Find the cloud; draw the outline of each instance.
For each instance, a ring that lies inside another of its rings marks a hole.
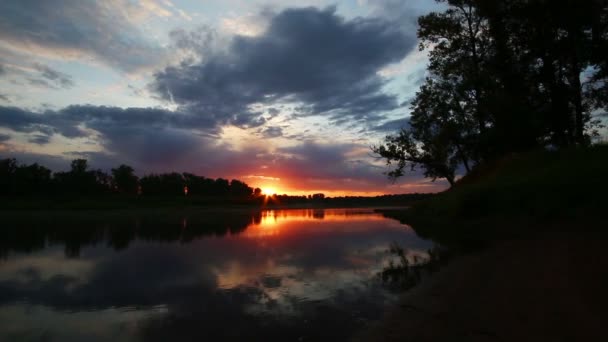
[[[382,175],[382,170],[371,163],[368,157],[369,151],[367,147],[356,144],[321,144],[313,142],[305,142],[304,144],[280,149],[281,157],[278,163],[283,171],[299,181],[308,182],[311,187],[316,182],[327,182],[332,184],[317,184],[334,189],[343,187],[345,182],[361,182],[375,185],[387,183],[386,177]]]
[[[5,142],[11,139],[11,136],[6,134],[0,134],[0,143]]]
[[[390,120],[376,126],[370,128],[374,131],[392,133],[398,132],[399,130],[403,128],[407,128],[409,125],[410,118],[408,117],[409,118]]]
[[[446,8],[445,4],[434,1],[404,0],[363,0],[371,9],[371,14],[378,16],[383,17],[401,27],[402,30],[411,31],[417,31],[417,19],[421,16],[433,11],[440,11]]]
[[[395,96],[382,91],[386,81],[377,72],[389,64],[398,62],[415,46],[416,40],[414,36],[405,34],[389,22],[378,18],[358,18],[347,21],[336,14],[334,9],[299,8],[285,10],[272,17],[266,31],[257,36],[235,36],[226,51],[209,56],[199,63],[171,66],[157,73],[150,86],[161,98],[218,121],[245,127],[258,126],[264,122],[261,112],[252,108],[259,104],[273,104],[280,101],[302,103],[299,115],[327,115],[335,121],[346,120],[366,121],[379,119],[381,113],[397,108],[399,104]]]
[[[154,130],[172,128],[182,128],[207,130],[210,134],[218,130],[215,123],[199,116],[157,108],[126,108],[86,105],[74,105],[58,110],[49,110],[42,112],[35,112],[16,107],[0,106],[0,126],[8,128],[18,132],[39,132],[49,134],[57,133],[69,138],[84,137],[91,135],[84,128],[93,129],[105,135],[121,135],[120,130],[134,130],[132,133],[142,128]]]
[[[34,67],[39,73],[42,78],[47,81],[51,82],[53,86],[57,87],[66,88],[70,88],[74,86],[74,82],[71,76],[62,72],[53,69],[48,66],[39,63],[35,63]]]
[[[290,147],[246,146],[238,151],[220,142],[204,119],[196,115],[155,108],[134,108],[124,109],[112,107],[72,106],[56,111],[37,113],[13,107],[0,107],[0,126],[18,132],[33,135],[28,141],[37,144],[47,144],[54,133],[69,138],[83,138],[96,140],[104,150],[64,153],[63,160],[83,157],[89,159],[95,167],[100,167],[106,170],[121,163],[128,163],[141,173],[174,171],[189,172],[210,177],[229,177],[242,178],[251,175],[281,179],[282,185],[298,189],[313,189],[327,191],[339,191],[346,188],[352,191],[376,191],[389,185],[387,178],[383,175],[384,167],[375,164],[368,146],[357,144],[322,144],[310,141]],[[47,158],[41,155],[25,155],[13,153],[16,158],[31,162]],[[422,178],[419,173],[414,173],[403,180],[408,181]],[[59,165],[59,157],[47,161],[51,167]],[[276,127],[267,127],[267,134],[278,135]]]
[[[14,107],[0,107],[0,126],[27,135],[30,143],[46,145],[55,134],[68,138],[78,138],[95,141],[101,146],[102,150],[80,151],[64,151],[63,157],[27,154],[13,149],[11,156],[27,162],[37,161],[54,169],[64,169],[68,164],[67,159],[82,158],[89,159],[94,167],[107,170],[121,163],[126,163],[134,167],[140,174],[171,171],[190,172],[209,177],[222,177],[245,178],[249,175],[256,175],[255,180],[281,179],[281,186],[296,189],[312,189],[322,191],[351,191],[374,192],[383,189],[388,192],[406,192],[399,189],[389,190],[384,166],[376,164],[368,146],[354,143],[341,143],[321,144],[310,140],[291,147],[274,147],[270,145],[250,145],[237,150],[217,139],[219,128],[198,115],[153,108],[133,108],[99,107],[90,106],[72,106],[56,111],[48,110],[42,113],[38,113]],[[421,172],[416,172],[404,177],[403,182],[416,181],[422,179]],[[269,126],[264,133],[277,136],[279,127]]]
[[[10,48],[36,55],[57,58],[93,58],[97,61],[123,71],[131,72],[145,66],[156,65],[163,56],[163,50],[154,43],[150,42],[136,25],[137,17],[155,10],[133,2],[116,0],[110,1],[51,0],[40,1],[35,0],[22,0],[18,1],[0,1],[0,40],[4,41]]]
[[[109,166],[118,161],[131,162],[149,168],[159,165],[167,165],[196,151],[206,136],[218,133],[218,127],[198,116],[156,108],[123,108],[86,105],[84,106],[72,106],[56,111],[48,110],[41,113],[34,112],[15,107],[0,107],[0,126],[22,133],[35,133],[34,137],[29,139],[30,142],[41,145],[49,142],[52,135],[58,134],[68,138],[94,138],[104,146],[107,154],[114,154],[113,159],[96,153],[90,154],[105,162],[105,166]]]
[[[282,128],[277,126],[270,126],[266,128],[261,132],[263,137],[266,138],[272,138],[281,137],[283,134]]]
[[[170,47],[175,55],[184,63],[189,63],[200,62],[202,58],[211,53],[214,49],[218,49],[219,41],[217,31],[208,26],[202,25],[193,30],[175,29],[169,32],[169,37],[171,41],[171,45]]]
[[[44,145],[49,143],[51,138],[49,135],[40,134],[36,134],[28,139],[29,142],[32,143],[39,145]]]

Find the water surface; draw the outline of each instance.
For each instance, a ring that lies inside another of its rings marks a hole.
[[[341,210],[281,210],[257,212],[230,211],[208,212],[198,215],[162,215],[74,219],[56,218],[33,223],[16,223],[0,232],[0,340],[89,341],[140,341],[241,340],[292,341],[347,340],[354,332],[381,317],[386,306],[396,300],[396,294],[388,292],[375,277],[391,256],[387,253],[390,243],[397,243],[413,254],[422,254],[432,246],[431,242],[422,240],[408,227],[368,210],[345,209]]]

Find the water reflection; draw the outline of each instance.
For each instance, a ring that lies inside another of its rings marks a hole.
[[[245,336],[250,340],[343,340],[364,323],[380,317],[385,304],[395,298],[375,282],[374,277],[386,263],[386,250],[390,243],[396,242],[414,252],[426,251],[432,244],[420,239],[407,227],[366,210],[280,210],[259,212],[239,211],[182,215],[153,215],[134,217],[91,218],[87,217],[57,220],[52,224],[30,223],[2,231],[1,249],[4,257],[0,264],[0,340],[52,338],[60,340],[241,340]]]

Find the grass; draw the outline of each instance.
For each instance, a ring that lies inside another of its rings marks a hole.
[[[608,145],[597,145],[590,148],[575,148],[558,151],[536,151],[507,157],[494,163],[477,167],[474,171],[457,182],[453,188],[439,195],[415,204],[407,211],[393,211],[384,213],[412,225],[420,235],[449,243],[484,241],[509,236],[528,235],[537,231],[556,230],[588,231],[602,229],[605,217],[604,211],[608,189],[608,184],[605,178],[608,173]]]

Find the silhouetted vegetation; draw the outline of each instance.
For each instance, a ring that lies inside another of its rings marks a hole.
[[[460,172],[468,173],[477,165],[498,160],[512,153],[520,153],[546,147],[561,149],[573,146],[589,146],[600,122],[592,118],[592,113],[608,110],[608,4],[602,0],[571,1],[519,0],[481,1],[477,0],[438,0],[448,6],[443,13],[433,13],[420,17],[418,33],[421,49],[431,48],[428,76],[412,102],[412,113],[408,127],[404,128],[396,135],[388,136],[384,145],[373,147],[374,151],[396,167],[387,174],[393,178],[401,177],[407,168],[422,167],[427,178],[445,178],[452,186]]]
[[[450,190],[413,204],[409,210],[383,210],[386,216],[398,219],[412,226],[418,234],[450,246],[459,245],[475,246],[498,238],[522,236],[549,230],[572,231],[604,231],[604,214],[608,184],[604,179],[608,171],[608,145],[598,145],[588,148],[574,148],[555,151],[536,151],[508,156],[493,163],[484,164],[457,182],[458,186]]]
[[[112,174],[113,186],[113,190],[122,193],[127,193],[134,194],[138,192],[139,179],[134,173],[134,169],[131,167],[123,164],[117,168],[111,170]]]
[[[177,173],[149,174],[139,178],[132,167],[124,164],[112,169],[110,174],[97,170],[90,169],[87,160],[79,159],[72,161],[70,171],[53,173],[47,168],[37,164],[21,165],[14,159],[2,159],[0,163],[0,201],[4,200],[3,209],[105,209],[143,207],[157,207],[228,205],[279,206],[329,207],[384,206],[408,205],[413,202],[431,196],[427,194],[388,195],[372,197],[326,197],[322,192],[306,196],[278,195],[263,195],[260,188],[254,189],[244,182],[236,179],[229,180],[221,178],[214,179],[187,173]]]
[[[2,159],[0,163],[0,196],[23,195],[99,195],[111,193],[138,194],[145,196],[179,196],[190,195],[240,197],[244,198],[261,195],[244,182],[237,180],[229,181],[221,178],[211,179],[187,173],[182,174],[178,173],[151,174],[138,179],[133,168],[124,164],[114,169],[108,174],[100,170],[90,170],[87,160],[77,159],[72,161],[70,171],[53,173],[45,167],[37,164],[25,165],[19,165],[15,159]]]
[[[393,257],[378,275],[383,284],[394,290],[407,290],[415,286],[422,280],[424,276],[436,272],[447,263],[451,255],[450,251],[440,246],[436,246],[428,250],[426,256],[412,255],[407,255],[407,251],[396,243],[392,243],[389,249],[388,253]]]

